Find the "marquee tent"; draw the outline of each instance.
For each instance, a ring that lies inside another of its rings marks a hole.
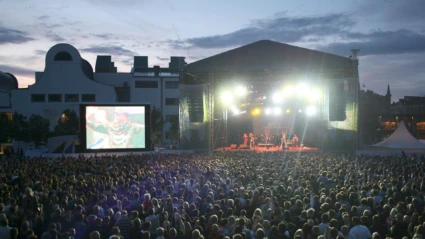
[[[390,136],[384,140],[379,143],[371,146],[374,147],[385,148],[400,149],[425,149],[425,144],[411,135],[409,131],[407,129],[403,121],[401,121],[397,128],[391,136]]]

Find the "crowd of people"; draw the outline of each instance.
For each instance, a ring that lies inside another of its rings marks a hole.
[[[0,163],[0,239],[136,239],[140,238],[165,239],[265,239],[314,239],[318,238],[337,239],[421,238],[425,233],[424,194],[425,188],[425,157],[390,157],[346,155],[342,154],[270,152],[261,153],[249,152],[222,152],[214,155],[186,154],[171,155],[161,154],[70,158],[65,156],[61,158],[4,159]]]

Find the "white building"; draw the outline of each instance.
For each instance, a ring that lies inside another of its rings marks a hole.
[[[124,104],[150,103],[152,107],[160,108],[166,120],[173,116],[178,117],[179,107],[179,78],[185,64],[184,57],[172,57],[168,68],[161,68],[157,66],[148,68],[148,56],[135,56],[132,71],[127,73],[118,72],[110,56],[98,56],[94,72],[90,63],[83,59],[77,49],[68,44],[57,44],[47,52],[44,72],[35,72],[35,83],[27,88],[11,89],[11,100],[10,104],[5,103],[4,107],[10,106],[9,112],[18,112],[26,116],[33,114],[38,114],[50,120],[52,129],[64,110],[69,109],[74,110],[79,116],[79,105],[92,103],[101,104],[119,103]],[[163,140],[167,141],[167,134],[170,124],[166,123],[163,134]],[[0,95],[1,99],[7,97],[5,92],[5,96]]]

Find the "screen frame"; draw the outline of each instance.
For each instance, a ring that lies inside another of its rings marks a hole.
[[[82,147],[83,152],[89,153],[104,152],[129,152],[148,151],[152,151],[151,139],[150,135],[151,123],[151,105],[149,104],[107,104],[97,104],[80,104],[80,144]],[[145,148],[121,148],[99,149],[87,149],[87,140],[86,117],[86,108],[91,106],[98,107],[145,107]]]

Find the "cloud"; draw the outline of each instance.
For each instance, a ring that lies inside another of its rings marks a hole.
[[[374,55],[393,54],[397,54],[421,52],[425,52],[425,35],[410,30],[402,29],[395,31],[375,31],[367,34],[359,33],[347,33],[346,36],[352,40],[347,42],[331,43],[325,46],[319,47],[322,50],[338,54],[344,54],[350,49],[360,49],[360,55]]]
[[[7,28],[3,27],[0,26],[0,45],[3,44],[7,44],[9,43],[14,44],[18,44],[25,43],[36,39],[29,37],[28,38],[28,34],[25,32],[17,30]]]
[[[344,29],[355,25],[355,22],[346,14],[331,14],[322,16],[304,17],[297,17],[277,16],[273,18],[253,21],[249,26],[227,34],[202,37],[192,38],[184,40],[169,40],[168,43],[171,47],[178,49],[189,47],[208,48],[219,48],[232,47],[245,44],[264,39],[268,39],[283,42],[298,42],[310,36],[322,37],[326,37],[344,32]]]
[[[41,15],[43,16],[38,16],[37,19],[42,21],[46,20],[50,18],[50,16],[46,15]]]
[[[94,53],[99,54],[120,55],[129,56],[139,55],[138,54],[132,51],[119,46],[104,45],[102,46],[93,46],[81,49],[82,51]]]
[[[16,76],[17,75],[26,76],[30,77],[34,77],[35,71],[30,69],[24,68],[21,67],[8,65],[0,64],[0,71],[5,72],[12,74]]]
[[[167,57],[157,57],[158,60],[163,61],[167,61],[170,59]]]
[[[34,53],[35,51],[36,55],[41,55],[42,56],[46,55],[47,51],[43,50],[35,50]]]
[[[113,35],[108,33],[105,33],[101,34],[96,34],[92,36],[94,36],[98,38],[99,38],[103,39],[108,40],[114,37],[113,36]]]
[[[66,39],[62,37],[56,33],[55,33],[52,31],[48,31],[45,36],[52,41],[57,42],[57,43],[60,42],[64,42]]]

